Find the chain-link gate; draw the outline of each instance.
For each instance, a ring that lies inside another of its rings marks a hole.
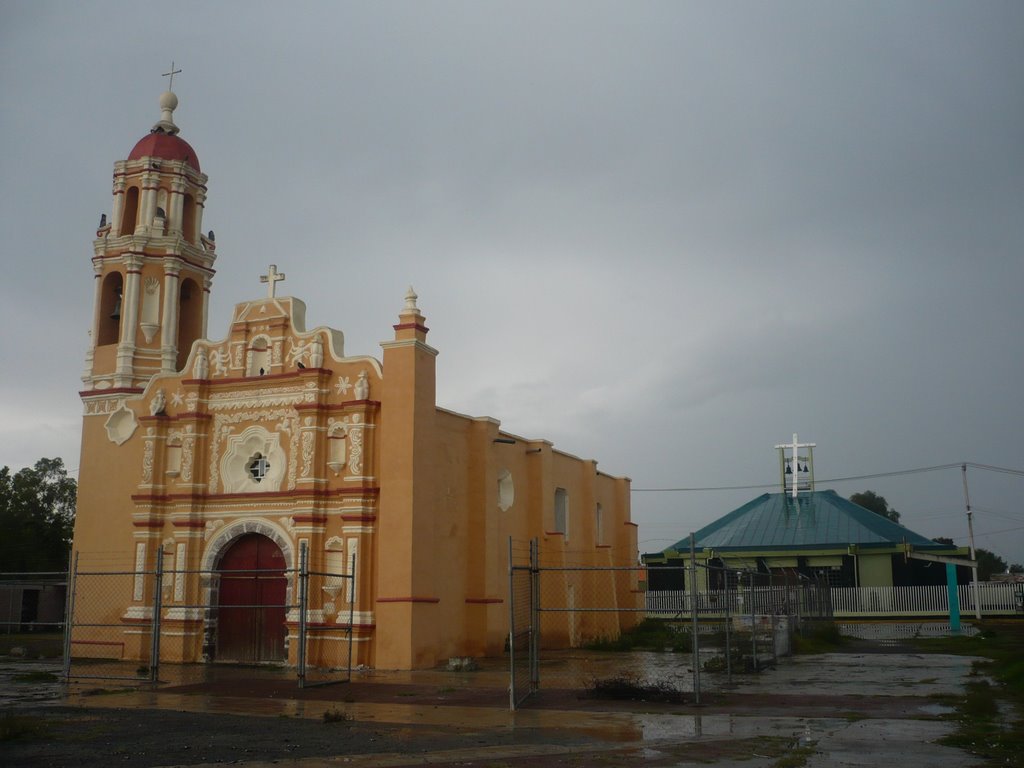
[[[303,544],[296,569],[244,567],[231,569],[200,570],[165,567],[165,548],[158,548],[154,569],[116,570],[80,569],[76,553],[69,576],[63,667],[65,679],[104,679],[157,684],[161,662],[229,661],[294,663],[299,687],[350,681],[353,656],[355,556],[351,559],[348,574],[309,570],[307,547]],[[335,612],[335,622],[326,621],[325,604],[341,595],[349,607]]]
[[[807,620],[832,618],[828,586],[806,580],[788,584],[772,574],[699,563],[693,555],[689,565],[658,567],[660,577],[685,584],[687,588],[647,594],[648,566],[568,566],[564,550],[556,553],[562,564],[545,563],[535,539],[526,546],[509,541],[510,579],[510,704],[514,710],[541,688],[596,689],[607,680],[636,692],[691,694],[699,704],[702,688],[733,684],[733,674],[758,671],[773,664],[792,647],[793,636]]]

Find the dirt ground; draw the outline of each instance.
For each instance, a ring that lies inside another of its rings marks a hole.
[[[924,657],[861,644],[856,654],[831,654],[782,660],[778,668],[744,679],[735,688],[705,693],[698,707],[690,696],[683,704],[595,699],[578,690],[544,689],[525,708],[510,714],[507,691],[493,684],[501,677],[484,675],[469,684],[471,677],[435,672],[392,679],[358,678],[350,683],[299,690],[293,677],[244,669],[220,679],[178,682],[151,689],[53,685],[54,695],[8,697],[3,703],[0,766],[83,768],[228,765],[347,766],[615,766],[619,765],[682,766],[705,764],[759,768],[780,765],[832,765],[971,766],[966,754],[933,743],[951,728],[947,703],[967,680],[970,660],[962,657]],[[4,682],[7,691],[33,686],[13,679]]]

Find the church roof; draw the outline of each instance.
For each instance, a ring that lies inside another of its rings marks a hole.
[[[800,493],[796,499],[785,493],[763,494],[696,532],[696,548],[720,551],[788,550],[817,549],[855,544],[867,548],[901,545],[905,542],[917,549],[944,549],[948,547],[914,532],[842,497],[832,490]],[[688,536],[670,548],[678,551],[689,551],[690,544]]]
[[[175,135],[154,131],[145,136],[137,143],[128,156],[128,160],[134,160],[146,157],[153,157],[168,160],[184,161],[199,173],[201,171],[198,159],[195,151],[186,141]]]

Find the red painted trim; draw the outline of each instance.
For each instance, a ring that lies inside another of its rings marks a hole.
[[[603,545],[599,544],[594,546],[596,546],[596,548],[602,548],[606,549],[611,548],[611,545]]]
[[[200,421],[208,421],[213,418],[212,414],[197,412],[183,412],[172,418],[172,420],[177,421],[188,419],[192,419]]]
[[[558,531],[546,531],[545,534],[547,536],[562,536],[566,535],[562,532]]]
[[[96,645],[120,647],[122,650],[122,656],[125,644],[123,641],[104,641],[82,640],[72,640],[71,645]]]
[[[178,528],[198,529],[205,528],[205,521],[185,520],[187,521],[172,521],[172,526]]]
[[[412,596],[407,597],[378,597],[376,600],[377,603],[439,603],[441,598],[435,597]]]
[[[122,388],[113,388],[102,390],[97,389],[81,391],[78,393],[83,399],[91,397],[98,397],[113,394],[139,394],[145,391],[141,388],[124,387]]]
[[[295,523],[322,523],[326,522],[326,516],[322,514],[311,514],[307,515],[293,515],[292,518]]]
[[[349,515],[342,514],[341,517],[342,521],[347,522],[375,522],[377,518],[376,515],[369,514]]]
[[[210,494],[196,493],[166,494],[136,494],[131,496],[132,501],[136,503],[148,503],[164,502],[168,503],[183,500],[191,500],[199,502],[254,501],[262,499],[271,499],[275,500],[290,499],[296,500],[323,499],[364,495],[369,496],[379,496],[380,488],[361,487],[351,488],[345,488],[332,490],[309,490],[255,493]]]
[[[379,408],[381,404],[380,401],[367,399],[363,400],[356,400],[342,401],[341,406],[345,407],[363,405],[374,408]]]
[[[500,598],[466,598],[464,603],[471,604],[499,604],[505,602]]]
[[[421,324],[417,323],[405,323],[392,326],[395,331],[409,329],[414,329],[419,330],[425,333],[429,332],[429,329],[425,326]]]
[[[163,527],[163,521],[133,521],[133,526],[138,528],[159,529]]]

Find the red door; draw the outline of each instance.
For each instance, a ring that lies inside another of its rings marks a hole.
[[[248,534],[239,538],[222,556],[219,569],[220,575],[216,659],[248,662],[279,661],[285,658],[285,633],[287,581],[284,574],[285,559],[280,549],[271,539],[259,534]]]

